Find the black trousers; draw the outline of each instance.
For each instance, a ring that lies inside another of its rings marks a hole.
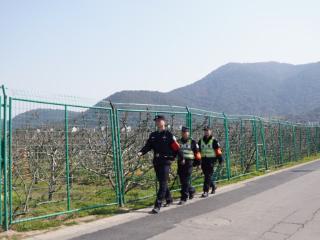
[[[216,159],[214,158],[202,158],[201,167],[202,171],[204,175],[203,191],[205,192],[209,192],[210,187],[215,187],[215,180],[213,177],[214,165],[216,161]]]
[[[165,198],[167,202],[172,201],[172,199],[170,191],[168,187],[169,174],[170,170],[170,165],[166,164],[162,164],[160,165],[154,165],[154,169],[156,174],[157,180],[159,184],[159,188],[157,193],[157,197],[154,206],[159,208],[162,206],[162,202]]]
[[[193,167],[192,164],[192,160],[186,160],[185,164],[183,165],[179,165],[178,163],[178,169],[177,173],[178,173],[181,185],[181,195],[180,199],[184,201],[186,201],[191,194],[192,196],[195,192],[195,189],[192,187],[190,179],[191,177]]]

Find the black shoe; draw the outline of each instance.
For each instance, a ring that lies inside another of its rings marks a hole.
[[[217,188],[217,186],[213,186],[211,192],[211,194],[215,194],[215,192]]]
[[[203,198],[205,198],[209,196],[208,192],[204,192],[201,196]]]
[[[173,200],[167,200],[165,204],[164,203],[164,207],[169,207],[173,202]]]
[[[194,198],[194,193],[190,194],[189,192],[189,198],[190,200]]]
[[[160,208],[156,207],[154,207],[151,212],[153,214],[158,214],[160,212]]]
[[[179,200],[181,201],[177,204],[180,205],[184,205],[186,202],[186,200]]]

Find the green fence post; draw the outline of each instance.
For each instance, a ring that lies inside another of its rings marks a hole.
[[[316,125],[314,128],[315,133],[314,140],[314,151],[316,155],[318,151],[318,128]]]
[[[287,163],[289,159],[288,158],[288,148],[287,146],[288,142],[288,138],[287,127],[286,123],[282,124],[284,125],[283,130],[283,137],[282,142],[284,153],[283,152],[283,157],[284,163]]]
[[[310,130],[310,126],[306,126],[307,134],[307,154],[308,158],[310,155],[310,149],[311,151],[310,147],[311,149],[310,142],[310,136],[311,138],[310,134],[311,136]]]
[[[317,132],[316,137],[317,149],[317,153],[319,153],[320,149],[320,135],[319,126],[316,127]]]
[[[7,165],[8,161],[7,157],[7,106],[7,96],[5,92],[5,88],[3,85],[2,88],[4,98],[4,102],[3,127],[3,157],[4,161],[3,162],[3,183],[4,199],[3,203],[4,209],[4,215],[3,228],[6,232],[7,231],[9,227],[8,210],[8,188],[7,190],[8,184],[7,178],[8,176]]]
[[[282,132],[281,123],[279,120],[278,127],[278,132],[279,144],[280,150],[279,148],[280,152],[280,163],[282,166],[283,162],[283,147],[282,136]]]
[[[231,169],[230,162],[230,155],[229,138],[229,132],[228,121],[227,117],[223,112],[224,122],[225,138],[226,153],[226,157],[227,173],[227,177],[229,181],[231,177],[231,171],[230,167]]]
[[[186,107],[187,112],[185,122],[185,126],[188,126],[189,124],[189,114],[188,107]]]
[[[299,129],[299,159],[303,158],[302,157],[302,126],[300,126]]]
[[[190,136],[192,136],[193,132],[192,117],[192,113],[193,112],[189,111],[189,126],[188,126],[190,130]]]
[[[117,149],[117,144],[115,138],[115,128],[113,112],[113,106],[111,102],[110,101],[111,110],[109,110],[109,114],[111,126],[111,130],[112,148],[113,168],[114,170],[115,179],[116,185],[115,183],[116,199],[118,204],[121,205],[119,204],[120,200],[119,183],[118,171],[117,160],[117,154],[118,156]]]
[[[312,126],[309,127],[310,137],[310,155],[314,154],[314,127]]]
[[[270,133],[271,145],[270,149],[272,149],[272,154],[271,152],[272,158],[274,165],[273,167],[274,167],[276,162],[275,162],[277,158],[275,155],[277,151],[276,148],[274,138],[274,129],[273,125],[274,126],[272,122],[270,122],[269,125],[270,129]]]
[[[187,105],[186,107],[187,113],[186,122],[186,126],[189,128],[190,136],[192,136],[192,114]]]
[[[292,125],[293,139],[293,151],[294,156],[293,158],[295,162],[297,160],[297,156],[296,141],[296,129],[295,125]]]
[[[70,172],[69,153],[69,135],[68,113],[68,108],[66,104],[65,107],[65,145],[65,156],[66,172],[67,196],[67,210],[70,211],[71,209],[70,189]]]
[[[8,168],[9,180],[8,178],[9,186],[9,225],[11,225],[13,219],[12,202],[12,189],[13,191],[12,184],[12,99],[13,98],[9,97],[9,117],[8,121],[9,125],[8,129],[9,131],[8,151]]]
[[[124,196],[125,192],[123,168],[123,162],[122,155],[121,142],[120,137],[121,139],[120,130],[119,119],[118,117],[119,113],[117,109],[115,107],[115,121],[116,131],[116,135],[118,150],[118,162],[117,160],[118,165],[119,177],[120,195],[120,205],[121,207],[124,206],[125,200]]]
[[[4,149],[2,145],[3,143],[2,126],[2,121],[1,123],[2,115],[2,108],[3,110],[2,103],[2,98],[0,95],[0,223],[2,227],[3,225],[2,219],[3,215],[2,203],[3,199],[2,194],[2,183],[3,185],[2,178],[2,173],[3,155],[3,149]]]
[[[256,171],[259,171],[259,157],[258,142],[258,138],[257,129],[256,118],[254,117],[253,121],[252,119],[254,134],[255,143],[256,159]]]
[[[265,170],[268,170],[268,167],[267,152],[265,138],[265,132],[264,125],[262,123],[261,119],[259,119],[260,127],[260,133],[262,140],[263,151],[263,155],[265,163]]]
[[[111,108],[110,113],[111,129],[112,139],[113,160],[115,175],[116,186],[115,186],[117,202],[120,207],[121,205],[121,190],[120,186],[119,177],[118,160],[118,149],[116,137],[116,129],[114,113],[114,106],[110,101],[110,104]]]
[[[240,119],[240,134],[239,138],[240,150],[240,158],[241,170],[243,173],[244,169],[244,163],[243,148],[243,121],[244,120]]]

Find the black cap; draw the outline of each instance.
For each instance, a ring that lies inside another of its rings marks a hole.
[[[203,130],[205,131],[210,130],[211,130],[211,127],[209,126],[204,126]]]
[[[181,130],[183,132],[189,132],[189,128],[184,126],[183,126]]]
[[[162,115],[156,115],[154,119],[154,121],[159,120],[166,120],[164,116]]]

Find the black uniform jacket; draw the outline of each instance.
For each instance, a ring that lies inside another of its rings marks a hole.
[[[180,148],[176,151],[172,148],[172,144],[177,141],[176,140],[176,139],[170,131],[166,130],[162,131],[156,131],[151,133],[145,145],[140,151],[143,154],[145,154],[151,150],[153,150],[154,154],[153,163],[155,165],[164,165],[168,164],[170,165],[172,161],[174,161],[176,156],[178,155],[178,160],[181,161],[183,160],[183,154]]]

